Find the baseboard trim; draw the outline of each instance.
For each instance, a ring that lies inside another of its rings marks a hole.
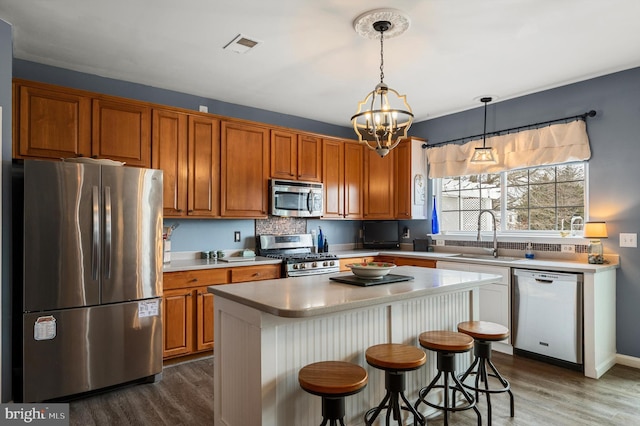
[[[626,355],[617,354],[616,357],[616,364],[618,364],[638,369],[640,369],[640,358]]]

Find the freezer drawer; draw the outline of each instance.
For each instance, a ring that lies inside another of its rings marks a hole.
[[[24,402],[35,402],[98,389],[155,375],[162,371],[162,325],[161,298],[92,307],[23,314],[23,359],[22,378]]]
[[[515,349],[522,350],[574,364],[582,364],[582,346],[583,342],[582,329],[582,275],[514,269],[513,278],[513,343]]]

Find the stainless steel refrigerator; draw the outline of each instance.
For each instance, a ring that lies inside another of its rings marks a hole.
[[[14,203],[24,195],[22,216],[13,219],[17,223],[23,218],[22,230],[14,229],[16,248],[22,252],[22,266],[15,272],[14,323],[14,401],[34,402],[54,399],[138,380],[153,381],[162,372],[162,172],[158,170],[71,162],[24,160],[23,173],[14,173]]]

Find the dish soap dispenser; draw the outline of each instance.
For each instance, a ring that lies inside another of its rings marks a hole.
[[[534,258],[534,254],[532,248],[532,243],[533,242],[529,241],[526,247],[525,258],[529,259],[533,259]]]

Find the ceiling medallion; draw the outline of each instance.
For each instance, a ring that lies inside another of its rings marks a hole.
[[[374,28],[373,24],[380,21],[390,22],[390,27],[385,31],[384,36],[387,40],[401,35],[408,30],[410,23],[410,19],[399,10],[386,8],[384,9],[377,9],[366,12],[358,16],[353,22],[353,26],[356,32],[362,37],[370,39],[380,39],[380,32]]]

